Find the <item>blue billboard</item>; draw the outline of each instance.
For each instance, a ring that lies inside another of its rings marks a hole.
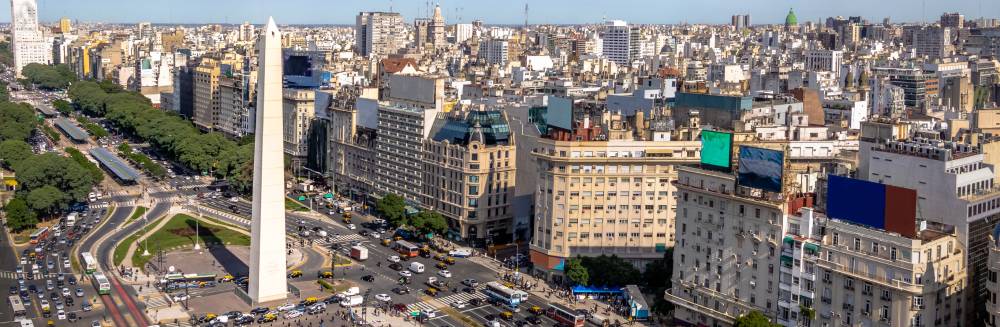
[[[739,157],[738,180],[739,185],[777,193],[782,193],[782,182],[784,162],[784,152],[776,150],[767,149],[745,146],[740,146]]]
[[[880,229],[885,229],[886,189],[885,185],[877,183],[834,175],[829,175],[827,190],[827,215],[832,218],[841,219]]]

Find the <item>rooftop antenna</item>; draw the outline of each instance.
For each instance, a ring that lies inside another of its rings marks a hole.
[[[528,24],[529,10],[529,6],[527,2],[525,2],[524,9],[524,28],[527,29]]]
[[[926,16],[926,0],[922,0],[922,25],[926,25],[927,21]]]
[[[389,12],[393,12],[393,1],[391,0],[389,2]]]

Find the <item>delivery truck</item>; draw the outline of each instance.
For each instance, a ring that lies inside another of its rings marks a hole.
[[[368,259],[368,250],[367,248],[360,245],[355,245],[357,246],[352,246],[350,252],[351,257],[355,259],[356,260],[363,261]]]

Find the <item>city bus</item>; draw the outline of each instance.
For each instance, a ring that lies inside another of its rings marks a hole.
[[[546,311],[547,316],[563,324],[576,327],[583,327],[585,324],[586,318],[584,314],[576,312],[576,311],[554,303],[552,303]]]
[[[93,282],[95,287],[100,295],[106,295],[110,294],[111,286],[109,281],[107,277],[100,271],[96,271],[92,274],[93,278]]]
[[[11,295],[8,300],[12,308],[14,319],[15,320],[18,318],[26,316],[27,312],[22,300],[19,296],[15,295]]]
[[[82,252],[81,254],[82,262],[84,266],[85,272],[87,274],[93,274],[97,269],[98,264],[96,260],[90,252]]]
[[[395,246],[395,250],[399,253],[404,256],[411,257],[417,257],[419,254],[419,250],[420,248],[413,244],[407,241],[401,240],[397,240]]]
[[[30,234],[30,243],[33,244],[37,244],[41,241],[48,237],[49,233],[49,228],[47,227],[43,227]]]
[[[528,297],[528,293],[521,291],[512,289],[498,282],[494,281],[486,283],[486,287],[483,291],[485,294],[494,299],[502,302],[512,309],[516,309],[520,303],[526,301]]]

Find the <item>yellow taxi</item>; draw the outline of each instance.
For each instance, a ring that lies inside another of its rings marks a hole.
[[[297,278],[302,276],[303,274],[304,273],[300,270],[294,270],[290,272],[288,276],[290,278]]]
[[[317,275],[318,278],[322,278],[327,279],[332,278],[334,277],[332,272],[328,271],[319,271]]]
[[[509,311],[505,311],[500,313],[500,317],[504,319],[505,320],[512,320],[514,316],[513,312]]]
[[[543,312],[542,308],[538,306],[533,306],[529,308],[528,311],[529,312],[533,314],[538,315],[542,314]]]

